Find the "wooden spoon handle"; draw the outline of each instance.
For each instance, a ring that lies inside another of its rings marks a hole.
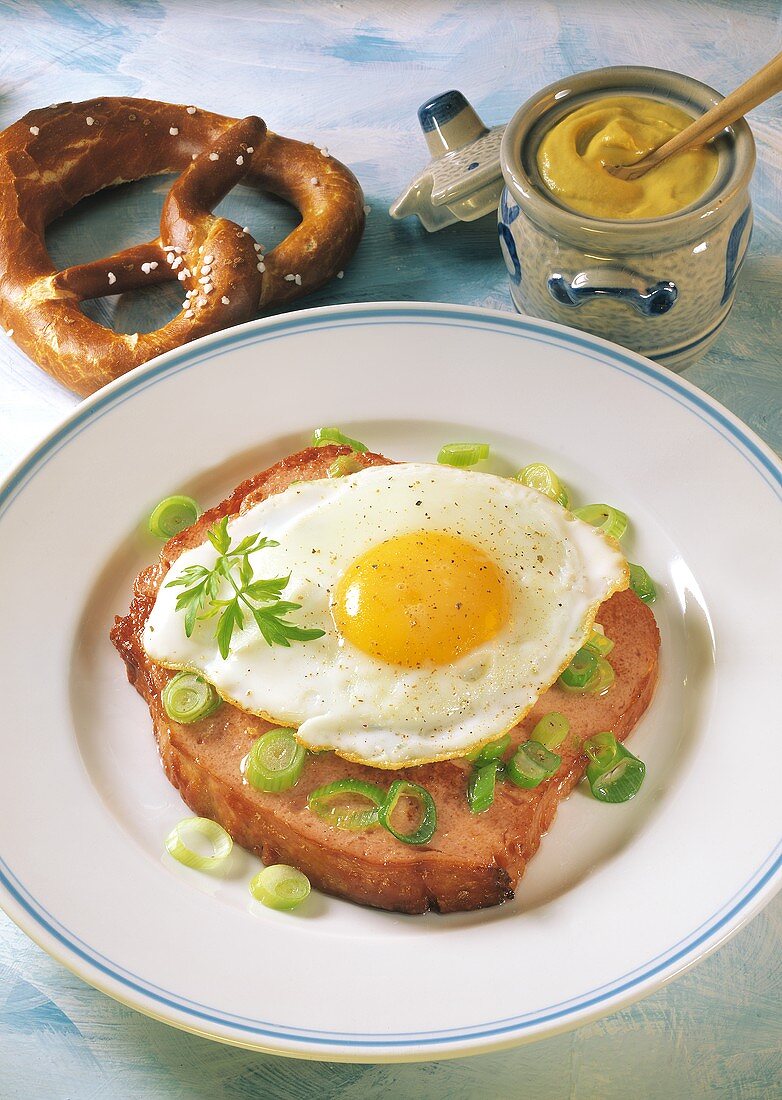
[[[672,155],[708,141],[728,125],[765,100],[782,91],[782,53],[779,53],[761,69],[716,105],[675,136],[632,166],[625,167],[616,173],[627,179],[631,179],[641,175]]]

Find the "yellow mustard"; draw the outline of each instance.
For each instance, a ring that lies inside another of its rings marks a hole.
[[[547,188],[565,205],[580,213],[603,219],[648,219],[670,214],[690,204],[704,193],[716,174],[718,157],[713,147],[706,145],[678,154],[634,181],[621,180],[607,172],[606,165],[632,164],[679,132],[693,120],[686,112],[668,103],[637,96],[613,96],[598,99],[578,108],[558,122],[541,140],[537,157],[538,169]]]

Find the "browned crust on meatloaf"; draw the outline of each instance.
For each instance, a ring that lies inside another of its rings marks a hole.
[[[239,844],[258,853],[265,863],[284,862],[299,867],[317,888],[334,895],[376,907],[410,913],[462,911],[494,905],[513,897],[513,891],[554,817],[558,806],[583,776],[586,760],[579,748],[585,738],[608,728],[624,740],[649,705],[656,683],[659,636],[652,611],[629,590],[615,594],[601,608],[597,618],[616,645],[609,657],[617,679],[604,697],[570,695],[555,684],[511,735],[514,745],[526,738],[541,715],[554,709],[568,715],[572,731],[561,748],[562,764],[558,774],[532,791],[521,790],[509,783],[499,784],[493,806],[482,815],[471,815],[465,796],[469,767],[462,761],[450,761],[387,773],[346,761],[331,753],[310,755],[297,786],[280,794],[259,793],[242,781],[239,764],[255,739],[271,726],[263,720],[225,703],[214,715],[189,727],[169,720],[161,705],[161,692],[172,673],[151,661],[142,648],[141,635],[163,577],[180,552],[205,540],[207,528],[219,518],[236,513],[285,488],[292,481],[325,476],[328,465],[348,448],[330,446],[303,450],[242,483],[228,498],[201,516],[198,522],[164,545],[159,563],[139,574],[129,614],[116,619],[110,637],[126,663],[128,677],[148,704],[165,773],[194,812],[220,822]],[[307,794],[319,786],[348,775],[388,786],[391,778],[408,778],[427,787],[437,804],[438,827],[429,845],[414,848],[398,842],[382,828],[356,833],[332,829],[307,809]],[[387,464],[382,456],[370,453],[359,456],[365,465]]]

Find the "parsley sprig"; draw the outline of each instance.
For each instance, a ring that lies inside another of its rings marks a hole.
[[[323,636],[324,630],[299,628],[284,617],[301,608],[300,604],[281,600],[281,595],[289,582],[291,575],[260,580],[254,578],[249,556],[257,551],[280,544],[259,534],[247,536],[233,549],[227,529],[228,517],[224,517],[207,531],[207,537],[219,554],[213,569],[198,564],[187,567],[178,578],[167,583],[166,587],[183,587],[176,600],[176,610],[185,612],[184,626],[187,637],[192,635],[196,621],[219,616],[215,634],[222,659],[228,658],[231,640],[236,629],[243,629],[247,611],[251,614],[267,644],[290,647],[291,641],[309,641]],[[236,594],[227,599],[218,599],[222,581],[227,581]]]

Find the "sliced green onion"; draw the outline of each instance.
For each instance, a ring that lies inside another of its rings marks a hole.
[[[590,646],[585,646],[576,655],[560,677],[559,684],[564,690],[585,695],[605,695],[609,688],[613,686],[616,676],[613,668],[604,657],[598,657],[596,651]],[[579,661],[576,668],[576,660],[582,652],[591,653],[595,660],[594,671],[584,682],[584,675],[590,666],[590,662]]]
[[[582,748],[584,752],[591,762],[603,768],[609,768],[614,759],[618,745],[613,732],[608,731],[598,733],[583,743]]]
[[[317,429],[313,432],[312,441],[313,446],[322,446],[332,444],[337,444],[350,447],[353,451],[361,453],[367,452],[368,448],[362,443],[344,434],[338,429],[334,427],[322,427]]]
[[[222,701],[213,687],[201,677],[191,672],[183,671],[175,675],[165,686],[161,696],[164,708],[168,717],[182,724],[190,724],[209,716],[217,710]]]
[[[628,518],[623,512],[605,504],[592,504],[575,510],[574,515],[580,519],[596,527],[617,540],[621,539],[628,527]]]
[[[386,795],[380,786],[357,779],[345,778],[319,787],[308,796],[308,808],[332,827],[353,831],[371,828],[379,824],[378,811],[385,801]],[[365,805],[355,806],[355,799],[363,800]]]
[[[643,782],[646,770],[643,762],[632,754],[609,732],[603,732],[584,742],[583,749],[590,761],[585,771],[593,796],[600,801],[611,803],[619,803],[628,801],[637,793]]]
[[[507,777],[518,787],[528,789],[535,788],[544,780],[549,778],[555,774],[561,765],[561,756],[551,752],[538,742],[530,740],[521,744],[506,766]]]
[[[636,564],[628,563],[630,578],[630,588],[645,602],[650,603],[654,601],[656,597],[656,589],[654,584],[645,569],[641,566]]]
[[[567,667],[560,676],[558,681],[561,686],[569,690],[581,691],[586,689],[589,682],[596,672],[599,658],[597,654],[592,648],[582,647],[576,653]]]
[[[467,788],[467,796],[470,812],[474,814],[484,813],[494,802],[496,782],[500,771],[504,771],[504,767],[499,760],[493,760],[481,766],[476,768],[470,777]]]
[[[151,513],[148,523],[150,533],[155,537],[163,539],[169,539],[194,523],[201,514],[198,504],[191,497],[182,495],[173,495],[162,500]]]
[[[442,446],[436,459],[439,464],[444,464],[456,467],[469,467],[489,457],[489,444],[483,443],[453,443]]]
[[[493,761],[498,760],[502,757],[510,744],[511,738],[508,733],[498,739],[487,744],[468,754],[463,758],[474,764],[477,769]]]
[[[311,889],[310,881],[301,871],[287,865],[278,864],[264,868],[249,882],[249,890],[253,897],[269,908],[280,910],[291,910],[300,904],[309,896]]]
[[[543,463],[533,463],[524,467],[517,476],[517,480],[526,486],[533,488],[565,507],[569,505],[569,495],[567,490],[553,470]]]
[[[539,720],[532,731],[530,739],[542,745],[548,750],[552,750],[558,747],[568,735],[570,728],[570,723],[566,716],[558,712],[554,711],[546,714]]]
[[[225,860],[232,850],[233,842],[231,837],[223,827],[211,819],[200,817],[193,817],[180,821],[166,837],[165,846],[171,856],[184,865],[199,870],[211,870]],[[189,832],[204,838],[212,847],[212,855],[200,854],[187,844],[185,838]]]
[[[259,738],[253,745],[246,759],[245,774],[248,783],[257,790],[268,792],[278,792],[289,789],[296,784],[303,768],[306,757],[306,749],[295,739],[295,730],[284,728],[270,730]]]
[[[606,657],[613,649],[615,644],[611,639],[607,638],[601,628],[597,630],[597,623],[592,631],[585,645],[589,648],[594,650],[599,656]]]
[[[437,821],[436,806],[429,792],[423,786],[404,780],[397,780],[392,783],[387,793],[385,801],[378,809],[378,816],[381,825],[397,839],[407,844],[420,845],[427,843],[435,832]],[[402,833],[395,828],[391,819],[398,802],[402,797],[410,797],[417,801],[421,810],[421,819],[417,829],[409,833]]]
[[[364,468],[363,464],[354,454],[338,456],[328,467],[327,474],[329,478],[336,478],[352,474],[358,472]]]
[[[605,658],[601,657],[598,660],[598,665],[595,673],[585,689],[585,693],[589,694],[602,696],[613,686],[615,679],[614,669]]]

